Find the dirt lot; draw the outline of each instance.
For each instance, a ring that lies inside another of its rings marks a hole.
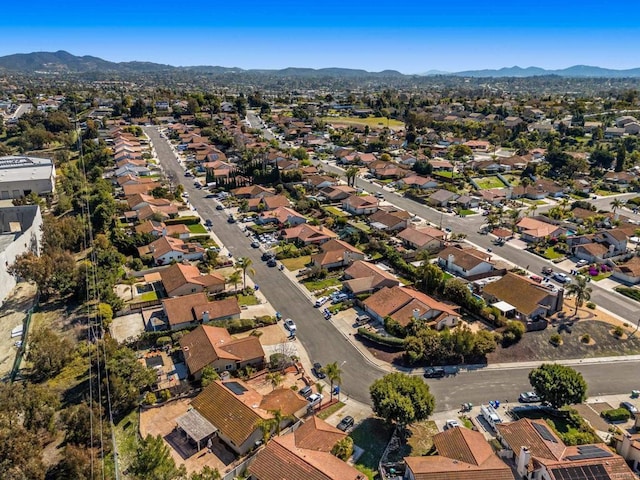
[[[11,338],[11,330],[15,327],[22,324],[25,318],[27,310],[32,306],[36,291],[35,287],[27,283],[19,283],[13,290],[8,297],[0,311],[0,378],[2,378],[10,372],[17,352],[17,348],[15,342],[21,340],[21,337]]]

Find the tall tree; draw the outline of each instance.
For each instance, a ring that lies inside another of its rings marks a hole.
[[[617,209],[622,208],[622,207],[624,204],[624,203],[621,199],[617,198],[614,199],[614,200],[610,202],[611,208],[612,206],[612,211],[615,213]]]
[[[532,387],[543,402],[547,402],[554,408],[559,408],[566,405],[573,404],[577,404],[582,402],[586,399],[587,385],[582,374],[570,367],[558,364],[542,364],[541,366],[531,371],[529,375],[529,380]]]
[[[148,435],[145,439],[141,441],[129,469],[129,471],[135,479],[144,480],[174,480],[186,476],[186,471],[184,465],[179,468],[176,467],[175,462],[171,456],[169,448],[164,442],[160,435],[155,437]]]
[[[337,363],[338,362],[333,362],[326,365],[324,370],[330,382],[331,393],[330,391],[331,401],[333,398],[333,390],[334,384],[340,384],[341,382],[342,371]]]
[[[240,268],[242,272],[243,276],[243,289],[246,288],[246,276],[248,270],[251,275],[255,275],[255,270],[250,266],[254,263],[250,258],[246,257],[240,257],[236,262],[236,267]]]
[[[587,277],[582,275],[575,276],[575,282],[571,284],[566,287],[566,291],[567,295],[573,296],[575,301],[575,307],[574,316],[578,314],[578,309],[583,306],[584,303],[590,300],[590,295],[592,291],[591,287],[587,285]]]
[[[428,385],[419,377],[396,372],[384,376],[373,383],[370,388],[370,393],[373,405],[373,411],[388,422],[405,426],[411,423],[425,419],[432,413],[435,407],[435,400],[429,389]]]
[[[240,271],[236,270],[235,270],[227,277],[227,281],[233,284],[234,286],[234,291],[237,297],[237,285],[241,278],[241,276]]]

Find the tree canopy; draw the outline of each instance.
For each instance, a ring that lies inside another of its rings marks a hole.
[[[580,403],[586,399],[587,385],[582,374],[570,367],[557,364],[544,364],[530,372],[529,379],[531,385],[543,402],[547,402],[554,408],[559,408],[566,405]]]
[[[428,385],[419,377],[412,376],[396,372],[384,376],[373,383],[370,388],[370,393],[373,404],[373,409],[376,414],[391,423],[397,423],[403,425],[426,419],[433,411],[435,407],[435,398],[430,392]]]

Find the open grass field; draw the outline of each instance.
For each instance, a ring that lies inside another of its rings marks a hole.
[[[477,177],[473,179],[479,188],[483,189],[504,188],[506,185],[496,176],[489,176],[485,177]]]
[[[322,120],[327,123],[334,124],[361,125],[365,126],[367,125],[371,128],[381,129],[387,127],[394,130],[403,129],[405,125],[403,122],[396,120],[383,117],[371,117],[365,118],[337,116],[335,117],[322,117]]]

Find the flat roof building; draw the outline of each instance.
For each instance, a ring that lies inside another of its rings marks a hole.
[[[39,195],[53,193],[55,189],[55,177],[56,175],[54,163],[51,159],[23,156],[5,156],[0,158],[0,200],[20,198],[28,195],[33,192]]]

